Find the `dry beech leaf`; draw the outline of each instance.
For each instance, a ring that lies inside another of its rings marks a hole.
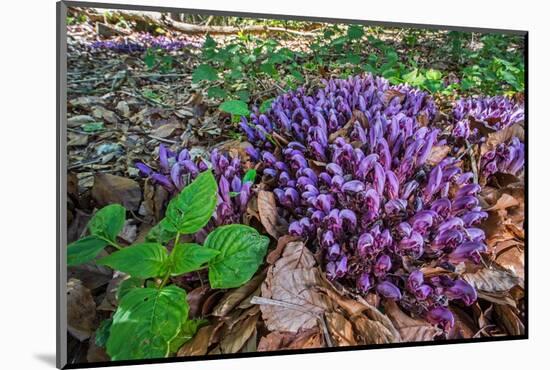
[[[225,294],[217,305],[212,311],[212,315],[217,316],[224,316],[226,315],[243,301],[251,295],[258,288],[265,278],[266,274],[264,270],[248,282],[242,286],[238,288],[234,289],[230,291]]]
[[[451,306],[450,308],[453,314],[455,320],[455,324],[448,334],[446,339],[468,339],[473,337],[476,333],[478,329],[475,323],[473,322],[471,317],[469,316],[462,310],[460,308]]]
[[[501,196],[493,206],[487,209],[487,211],[495,211],[504,210],[508,208],[516,206],[520,204],[518,200],[514,197],[504,192]]]
[[[94,178],[94,185],[92,189],[92,196],[99,207],[102,207],[109,204],[117,203],[122,205],[129,210],[136,211],[138,208],[141,201],[141,189],[138,183],[131,179],[119,176],[103,173],[97,173]]]
[[[440,145],[442,146],[433,146],[429,155],[426,161],[430,166],[434,166],[438,164],[445,158],[446,158],[449,153],[451,149],[449,146],[445,145]]]
[[[324,343],[323,336],[317,327],[313,329],[310,329],[296,333],[282,332],[272,332],[260,339],[257,349],[260,352],[266,352],[287,349],[295,349],[318,348],[324,347]]]
[[[400,337],[396,335],[379,321],[372,320],[363,315],[353,316],[350,320],[355,329],[359,344],[375,344],[394,343],[400,341]]]
[[[107,284],[111,281],[113,274],[113,270],[107,267],[98,265],[92,262],[84,264],[68,267],[67,271],[69,280],[72,278],[80,280],[85,287],[91,290],[98,288]]]
[[[83,285],[81,281],[71,278],[67,283],[67,319],[68,331],[78,340],[83,341],[90,338],[95,329],[96,304],[95,303],[90,290]]]
[[[269,234],[276,239],[277,239],[284,234],[284,230],[286,230],[286,226],[283,221],[278,215],[276,203],[274,194],[271,192],[263,190],[258,191],[257,204],[261,223]]]
[[[462,277],[476,288],[476,290],[491,293],[506,292],[517,285],[523,287],[523,280],[511,272],[504,269],[488,268],[482,268],[476,272],[463,274]]]
[[[386,313],[390,318],[399,332],[403,342],[428,341],[432,341],[436,336],[441,334],[441,330],[435,327],[425,320],[418,318],[412,318],[403,312],[394,301],[386,300],[384,306],[386,310]]]
[[[194,318],[201,316],[201,311],[204,303],[208,296],[211,291],[208,286],[204,285],[205,286],[200,286],[190,291],[187,295],[187,299],[189,306],[189,317],[193,319]]]
[[[92,362],[105,362],[110,361],[110,358],[106,352],[105,348],[101,347],[98,347],[95,342],[95,332],[90,339],[88,343],[89,345],[88,350],[86,356],[86,360],[91,363]]]
[[[481,152],[482,156],[486,151],[494,149],[498,144],[505,143],[513,137],[517,137],[520,141],[524,141],[525,132],[522,123],[517,123],[500,130],[496,131],[489,134],[486,142],[483,146],[487,149],[485,152],[483,147]]]
[[[331,307],[327,298],[316,290],[323,282],[319,270],[315,267],[315,259],[311,252],[306,248],[302,242],[292,242],[286,245],[281,258],[272,266],[268,270],[267,276],[262,286],[262,297],[280,304],[261,304],[262,316],[268,329],[272,331],[281,331],[296,332],[301,329],[308,329],[318,326],[318,317]]]
[[[282,254],[283,250],[288,243],[299,240],[301,238],[297,236],[285,235],[283,235],[278,239],[276,248],[269,253],[266,258],[266,260],[268,264],[272,264],[276,262]]]
[[[177,353],[177,357],[192,356],[201,356],[206,354],[208,350],[210,343],[210,339],[212,335],[216,325],[209,325],[207,326],[201,327],[193,337],[192,339],[187,342],[181,347]]]
[[[329,332],[334,342],[338,346],[350,346],[357,345],[354,335],[353,326],[344,316],[338,313],[334,312],[330,312],[325,314]]]
[[[512,247],[508,248],[498,252],[495,262],[499,265],[506,269],[511,271],[521,279],[523,280],[525,271],[524,258],[525,260],[523,248],[520,248],[518,243]]]
[[[386,107],[396,96],[399,100],[399,103],[403,101],[405,97],[404,93],[396,89],[389,89],[384,92],[384,93],[381,100]]]
[[[505,328],[507,332],[511,335],[517,336],[525,334],[525,328],[523,323],[516,313],[516,309],[507,305],[500,305],[496,304],[494,309],[497,318],[501,325]]]
[[[161,138],[166,138],[171,136],[178,127],[179,129],[179,124],[172,123],[168,123],[160,126],[155,129],[155,130],[151,131],[151,135]]]
[[[245,344],[248,340],[256,331],[256,327],[258,320],[260,314],[254,314],[249,317],[245,320],[234,326],[230,333],[224,336],[219,345],[221,353],[237,353]]]

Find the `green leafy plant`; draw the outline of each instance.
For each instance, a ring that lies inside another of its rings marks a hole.
[[[136,359],[165,357],[177,351],[191,337],[205,320],[188,320],[189,309],[185,290],[169,282],[172,277],[208,268],[209,285],[216,290],[237,287],[249,281],[262,263],[269,243],[269,237],[260,235],[256,229],[245,225],[233,224],[219,227],[210,232],[203,245],[179,241],[182,235],[194,234],[207,224],[216,208],[218,188],[216,181],[211,171],[205,171],[170,201],[164,218],[148,234],[145,242],[125,247],[120,246],[116,240],[124,225],[126,210],[117,204],[107,206],[98,211],[88,224],[90,235],[68,245],[68,266],[92,261],[107,246],[113,246],[117,251],[95,262],[131,276],[122,282],[117,290],[118,307],[112,318],[101,323],[96,336],[96,344],[105,346],[112,360]],[[245,181],[254,181],[256,174],[254,170],[245,173]]]

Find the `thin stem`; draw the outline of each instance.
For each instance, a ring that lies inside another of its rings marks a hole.
[[[164,277],[160,285],[159,284],[159,289],[161,289],[165,286],[168,281],[168,280],[170,277],[170,271],[168,271],[168,272]],[[178,243],[179,239],[181,235],[178,231],[176,234],[176,236],[174,242],[174,248]]]

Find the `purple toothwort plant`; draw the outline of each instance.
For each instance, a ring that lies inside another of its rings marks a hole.
[[[149,178],[154,182],[162,186],[172,194],[178,192],[188,184],[200,173],[211,167],[218,183],[218,204],[210,226],[217,226],[234,223],[240,223],[250,198],[253,184],[251,181],[242,181],[245,171],[239,157],[232,157],[215,149],[210,154],[209,161],[199,156],[192,157],[188,149],[184,149],[177,153],[170,150],[161,143],[159,150],[158,170],[154,170],[146,164],[139,162],[135,164],[142,175]],[[198,239],[205,237],[209,228],[199,232]]]
[[[517,103],[507,97],[499,96],[494,97],[489,97],[462,99],[455,103],[453,110],[453,117],[456,121],[453,131],[453,136],[466,139],[472,143],[479,143],[482,139],[477,129],[471,127],[471,120],[475,121],[484,125],[488,128],[495,131],[499,131],[518,123],[523,122],[524,118],[524,108],[523,103]],[[522,171],[524,163],[524,145],[517,137],[513,137],[504,143],[499,144],[496,149],[490,151],[484,154],[481,160],[481,174],[487,178],[491,175],[499,172],[516,175]]]
[[[135,38],[120,38],[108,40],[104,40],[96,41],[90,44],[91,49],[106,49],[121,53],[136,53],[143,52],[149,48],[155,48],[167,51],[175,51],[187,48],[198,48],[202,47],[202,42],[196,39],[185,36],[181,36],[177,38],[172,38],[165,36],[154,36],[148,33],[141,33]]]
[[[485,234],[475,225],[488,216],[478,204],[479,185],[471,183],[471,173],[462,173],[457,159],[448,157],[432,168],[427,163],[432,148],[443,143],[438,136],[439,131],[424,124],[433,120],[436,110],[433,100],[425,93],[403,85],[392,86],[384,79],[367,76],[325,81],[324,89],[308,92],[303,88],[276,97],[267,113],[261,115],[256,108],[248,121],[243,119],[240,127],[254,146],[247,149],[251,159],[260,163],[265,181],[274,184],[273,190],[284,217],[290,220],[289,233],[309,240],[312,248],[319,246],[327,276],[344,284],[362,294],[372,293],[398,302],[407,309],[425,317],[431,322],[445,329],[452,327],[454,320],[447,303],[453,299],[470,306],[476,299],[475,289],[464,280],[438,276],[424,277],[422,266],[441,266],[451,270],[462,262],[480,263],[480,254],[486,251]],[[289,141],[278,148],[273,141],[273,133]]]
[[[456,122],[453,132],[453,136],[469,139],[473,141],[479,140],[477,130],[470,127],[470,120],[474,120],[493,130],[497,131],[524,120],[524,109],[523,104],[514,102],[513,100],[503,96],[497,96],[493,97],[488,97],[461,99],[454,104],[453,111],[453,117]]]
[[[525,158],[525,151],[524,144],[517,137],[513,137],[505,143],[498,144],[495,149],[487,152],[481,157],[481,162],[480,164],[483,176],[487,177],[498,172],[509,174],[516,176],[523,170]]]

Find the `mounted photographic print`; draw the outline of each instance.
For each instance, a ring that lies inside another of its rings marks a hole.
[[[526,236],[527,195],[526,32],[287,16],[69,2],[58,3],[59,206],[58,213],[58,367],[72,368],[472,342],[527,338]]]

